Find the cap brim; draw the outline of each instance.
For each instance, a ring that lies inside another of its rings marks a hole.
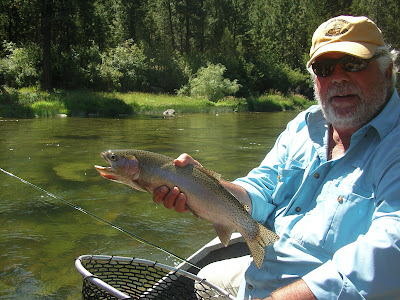
[[[370,59],[374,54],[377,47],[376,44],[357,42],[344,41],[340,42],[336,42],[327,44],[323,46],[316,51],[314,53],[310,59],[307,64],[308,69],[314,61],[320,56],[327,53],[337,52],[351,55],[365,59]]]

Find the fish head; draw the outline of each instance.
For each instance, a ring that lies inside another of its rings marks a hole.
[[[100,154],[106,161],[110,166],[106,167],[96,165],[95,168],[99,172],[101,176],[110,180],[128,185],[134,188],[140,190],[144,190],[135,181],[139,179],[140,171],[139,162],[133,154],[126,150],[109,150],[103,152]]]

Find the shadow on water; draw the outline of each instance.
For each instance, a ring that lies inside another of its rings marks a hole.
[[[231,180],[244,175],[253,167],[257,166],[295,113],[282,113],[195,114],[181,115],[171,118],[136,117],[120,119],[90,118],[34,119],[11,122],[0,122],[1,137],[0,142],[0,167],[15,174],[88,211],[182,257],[187,257],[216,235],[212,225],[189,214],[178,214],[153,203],[149,194],[133,191],[129,187],[104,180],[92,166],[105,163],[98,153],[108,149],[134,148],[152,151],[175,157],[184,152],[190,153],[205,166],[223,175],[225,179]],[[158,250],[137,241],[16,180],[10,176],[0,173],[0,270],[0,299],[80,299],[81,277],[74,269],[74,259],[81,254],[99,254],[138,257],[173,265],[179,262]]]
[[[88,140],[96,140],[101,138],[101,136],[99,135],[82,135],[72,134],[70,135],[55,135],[54,138],[63,139],[68,139],[77,140],[81,139]]]

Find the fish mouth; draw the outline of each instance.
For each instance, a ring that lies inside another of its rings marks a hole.
[[[100,173],[100,175],[108,179],[113,180],[117,180],[117,176],[115,176],[113,171],[112,167],[105,167],[97,165],[94,165],[95,169]]]
[[[94,166],[94,167],[100,174],[102,176],[108,179],[113,180],[117,180],[117,176],[116,175],[115,177],[114,170],[111,166],[105,167],[97,165]],[[102,156],[109,165],[110,163],[107,159],[105,153],[101,153],[101,158]]]

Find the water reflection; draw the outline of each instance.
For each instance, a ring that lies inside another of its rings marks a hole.
[[[0,167],[9,171],[41,187],[56,195],[81,207],[182,257],[186,257],[216,235],[212,225],[205,221],[199,220],[188,214],[178,214],[153,203],[149,194],[133,191],[129,187],[106,181],[99,176],[93,165],[104,163],[98,153],[108,149],[134,148],[152,151],[175,157],[183,152],[190,153],[205,166],[222,174],[225,179],[231,180],[244,175],[261,161],[289,120],[293,118],[295,113],[242,113],[238,114],[191,114],[167,118],[138,117],[123,119],[92,119],[70,118],[54,119],[0,120]],[[30,187],[0,172],[0,244],[0,274],[2,281],[0,288],[0,299],[79,299],[81,280],[73,265],[74,259],[81,254],[103,254],[141,257],[173,265],[176,261],[160,251],[138,242],[119,232]]]

